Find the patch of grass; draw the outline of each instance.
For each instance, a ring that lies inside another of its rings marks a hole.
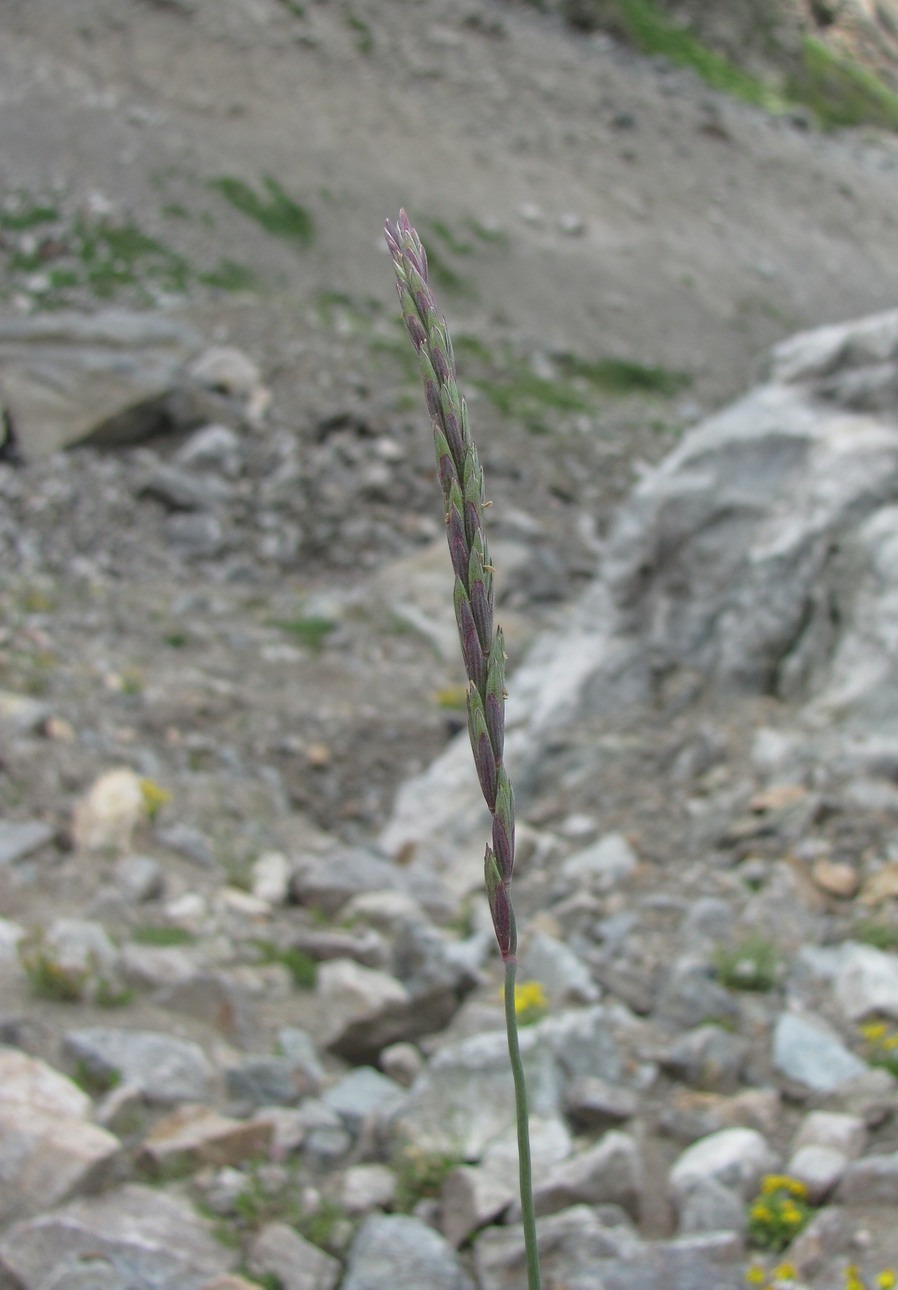
[[[157,239],[143,232],[133,221],[125,220],[119,223],[106,219],[94,222],[79,216],[75,223],[73,235],[73,249],[83,268],[86,283],[100,299],[109,299],[121,288],[138,285],[143,281],[151,281],[174,293],[184,293],[191,277],[187,262]]]
[[[184,928],[170,925],[152,924],[146,924],[134,928],[130,935],[131,940],[137,944],[156,947],[172,947],[193,944],[196,939],[195,934]]]
[[[300,643],[316,650],[321,648],[327,636],[336,629],[337,624],[331,620],[320,616],[300,616],[294,618],[273,620],[272,625],[277,627],[298,639]]]
[[[314,221],[307,209],[299,204],[272,176],[263,176],[263,193],[259,193],[243,180],[232,176],[221,176],[210,181],[210,186],[222,195],[229,204],[255,222],[270,234],[290,242],[303,249],[307,248],[314,239]]]
[[[768,992],[776,986],[779,977],[780,957],[775,944],[758,934],[747,937],[735,945],[719,945],[714,956],[714,965],[719,981],[729,989],[756,992]]]
[[[859,924],[854,931],[855,938],[859,941],[884,951],[898,949],[898,926],[869,920]]]
[[[573,377],[581,377],[600,391],[611,394],[623,395],[636,393],[672,397],[691,383],[689,374],[627,360],[609,358],[586,360],[573,354],[561,355],[558,360],[561,370]]]
[[[891,130],[898,130],[898,94],[888,88],[871,72],[841,57],[822,42],[809,37],[803,41],[801,68],[787,82],[788,96],[810,107],[823,125],[828,128],[872,124]]]
[[[134,1000],[134,991],[127,987],[116,986],[105,979],[101,979],[98,983],[94,992],[93,1001],[96,1006],[103,1008],[111,1009],[126,1006]]]
[[[349,26],[356,34],[356,47],[361,54],[366,55],[372,52],[374,45],[374,39],[372,30],[369,24],[355,13],[351,11],[347,15],[347,22]]]
[[[663,57],[676,65],[693,69],[710,87],[770,111],[780,111],[784,108],[783,98],[765,84],[710,49],[688,31],[677,25],[650,0],[566,0],[562,8],[569,23],[585,31],[610,27],[647,55]]]
[[[85,970],[66,968],[50,955],[37,937],[26,940],[19,946],[19,957],[32,994],[35,998],[62,1003],[77,1003],[82,1000],[89,973]]]
[[[317,962],[298,947],[280,947],[268,940],[255,940],[253,944],[260,954],[261,963],[279,963],[288,969],[296,987],[302,989],[311,989],[315,986],[317,975]]]
[[[463,1157],[457,1153],[431,1153],[408,1147],[396,1155],[392,1163],[396,1176],[395,1209],[401,1213],[411,1213],[421,1199],[439,1197],[444,1182],[449,1173],[463,1162]]]
[[[94,1098],[102,1096],[118,1086],[122,1080],[121,1073],[116,1070],[101,1072],[83,1059],[79,1059],[76,1064],[72,1079],[85,1093]]]
[[[34,198],[24,191],[12,196],[0,209],[0,230],[11,232],[23,232],[37,228],[44,224],[56,222],[61,218],[59,209],[53,204]]]
[[[227,292],[235,292],[251,290],[258,285],[257,275],[249,267],[228,259],[224,259],[212,270],[198,275],[198,281],[202,284],[211,288]]]

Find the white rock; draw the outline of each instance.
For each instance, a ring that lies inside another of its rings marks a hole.
[[[608,833],[591,845],[570,855],[561,865],[561,873],[566,880],[578,884],[586,884],[598,891],[605,892],[619,885],[636,869],[639,859],[623,833]]]
[[[787,1164],[786,1173],[806,1185],[808,1201],[813,1205],[820,1205],[835,1189],[844,1175],[849,1162],[848,1157],[844,1153],[829,1147],[808,1145],[795,1152]]]
[[[105,772],[96,780],[88,792],[75,806],[73,822],[73,835],[77,849],[88,852],[115,851],[123,853],[129,849],[132,834],[138,822],[146,812],[140,777],[128,767]]]
[[[258,899],[264,901],[273,906],[285,905],[289,896],[291,876],[291,868],[290,861],[282,852],[268,851],[261,854],[252,866],[252,894]]]
[[[747,1199],[756,1188],[764,1174],[775,1171],[780,1159],[761,1134],[749,1128],[732,1128],[719,1131],[699,1140],[686,1149],[679,1157],[670,1172],[668,1183],[671,1196],[677,1206],[681,1205],[693,1187],[705,1179],[712,1178],[728,1188],[735,1190]]]
[[[834,985],[835,997],[844,1015],[853,1023],[876,1014],[898,1019],[898,955],[886,953],[870,946],[850,943],[843,948]]]
[[[824,1147],[841,1152],[847,1157],[853,1159],[862,1155],[867,1143],[868,1134],[864,1120],[859,1116],[842,1113],[815,1110],[808,1113],[800,1125],[792,1145],[793,1153],[807,1146]]]

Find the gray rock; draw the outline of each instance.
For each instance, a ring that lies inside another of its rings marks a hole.
[[[867,1068],[861,1060],[848,1050],[841,1040],[821,1019],[787,1012],[782,1015],[777,1023],[773,1038],[773,1062],[777,1071],[791,1081],[818,1092],[829,1092],[863,1074]]]
[[[52,710],[49,705],[30,696],[0,689],[0,734],[7,738],[36,733],[52,714]]]
[[[610,1131],[594,1146],[553,1167],[542,1170],[534,1183],[534,1204],[537,1215],[551,1214],[581,1203],[592,1205],[616,1204],[637,1219],[643,1202],[643,1180],[640,1154],[632,1138],[620,1132]]]
[[[709,1091],[731,1092],[736,1090],[751,1049],[750,1043],[742,1036],[733,1034],[712,1025],[703,1025],[689,1032],[664,1051],[659,1058],[660,1065],[669,1073],[695,1087]]]
[[[742,1196],[713,1177],[700,1180],[686,1195],[679,1211],[678,1233],[685,1236],[711,1232],[733,1232],[743,1235],[747,1229],[747,1214],[745,1202]]]
[[[185,559],[210,559],[223,554],[228,549],[230,540],[219,518],[214,514],[203,512],[183,512],[169,515],[165,521],[164,534],[169,545]]]
[[[421,1072],[424,1062],[420,1049],[413,1043],[401,1041],[384,1048],[380,1055],[380,1066],[386,1075],[405,1088],[409,1088]]]
[[[63,312],[0,318],[0,365],[3,371],[3,401],[12,413],[22,451],[28,461],[50,454],[63,446],[88,441],[105,445],[132,443],[200,420],[200,409],[182,377],[182,364],[199,343],[199,335],[182,322],[154,313],[110,309],[91,315]]]
[[[212,477],[206,478],[189,474],[182,469],[157,462],[147,473],[139,484],[138,491],[140,496],[150,497],[172,512],[209,511],[230,498],[231,488],[221,480]]]
[[[87,1071],[100,1080],[120,1079],[139,1087],[149,1102],[165,1106],[183,1102],[207,1100],[213,1090],[215,1072],[198,1044],[155,1032],[100,1028],[67,1031],[63,1039],[63,1055],[74,1065],[83,1064]]]
[[[336,915],[347,901],[363,892],[393,891],[408,894],[408,881],[404,872],[381,855],[361,848],[345,849],[325,857],[304,856],[295,864],[293,880],[293,894],[300,903],[316,908],[331,916]]]
[[[161,845],[192,861],[205,868],[215,868],[217,864],[213,845],[210,839],[200,830],[181,821],[156,829],[156,838]]]
[[[350,1071],[322,1094],[322,1101],[338,1113],[343,1124],[355,1138],[359,1135],[366,1123],[382,1126],[401,1110],[407,1098],[406,1090],[373,1068],[362,1066]]]
[[[175,459],[179,464],[197,468],[215,468],[231,478],[240,472],[243,455],[241,440],[235,431],[226,425],[209,424],[192,433],[175,455]]]
[[[323,1019],[319,1042],[326,1048],[349,1059],[362,1061],[374,1056],[386,1045],[406,1036],[410,1027],[411,998],[404,986],[389,974],[362,967],[350,959],[338,959],[322,964],[317,976],[316,989],[323,1008]]]
[[[618,886],[636,870],[638,857],[625,837],[619,833],[608,833],[587,847],[567,857],[561,864],[561,875],[565,881],[600,892],[607,892]]]
[[[692,1029],[710,1021],[732,1021],[738,1019],[739,1007],[730,993],[713,979],[713,970],[708,963],[685,958],[674,963],[664,979],[656,1004],[656,1014],[662,1021],[673,1023],[678,1028]]]
[[[867,1157],[847,1164],[837,1198],[845,1204],[861,1206],[886,1205],[893,1206],[898,1203],[898,1151],[888,1154]]]
[[[228,1094],[241,1103],[249,1103],[257,1107],[272,1106],[288,1106],[296,1104],[302,1097],[318,1090],[320,1081],[313,1083],[305,1079],[301,1071],[292,1060],[283,1055],[247,1057],[237,1066],[228,1067],[225,1072],[225,1081]]]
[[[162,867],[155,858],[143,855],[127,855],[116,861],[113,873],[116,884],[127,899],[136,903],[143,903],[161,897],[164,889],[164,875]]]
[[[253,1003],[246,988],[229,974],[222,972],[198,971],[188,977],[179,979],[159,990],[155,1001],[164,1007],[212,1024],[225,1036],[247,1045],[253,1036]]]
[[[601,1269],[612,1259],[634,1256],[642,1243],[629,1224],[606,1225],[594,1209],[582,1205],[537,1221],[537,1236],[543,1279],[549,1285],[577,1286],[579,1290],[607,1290]],[[516,1225],[508,1227],[490,1227],[476,1241],[474,1247],[475,1268],[478,1284],[484,1290],[518,1290],[527,1282],[523,1230]]]
[[[780,1159],[761,1134],[754,1130],[742,1127],[721,1130],[698,1141],[686,1149],[677,1159],[670,1171],[668,1182],[670,1195],[677,1207],[681,1207],[692,1190],[702,1182],[712,1179],[737,1192],[745,1199],[754,1191],[764,1174],[776,1170]]]
[[[353,1138],[344,1125],[338,1112],[317,1098],[306,1098],[297,1110],[294,1131],[302,1131],[302,1153],[319,1166],[330,1167],[347,1155],[353,1145]]]
[[[533,979],[542,984],[551,1007],[563,1007],[579,1004],[597,1003],[601,993],[585,963],[562,941],[543,932],[537,932],[527,938],[521,953],[519,980]]]
[[[283,1290],[334,1290],[340,1278],[341,1267],[339,1261],[306,1240],[292,1228],[283,1223],[266,1224],[250,1244],[248,1264],[249,1270],[253,1275],[261,1277],[271,1273],[278,1277]]]
[[[211,1224],[191,1211],[185,1201],[150,1187],[128,1184],[96,1198],[76,1200],[48,1214],[15,1224],[0,1240],[0,1273],[16,1279],[12,1284],[38,1290],[52,1277],[60,1278],[60,1268],[85,1258],[101,1261],[128,1279],[127,1286],[148,1285],[157,1290],[200,1290],[215,1275],[230,1270],[234,1254],[215,1240]]]
[[[616,1126],[620,1123],[635,1116],[639,1109],[639,1098],[633,1091],[594,1076],[585,1076],[571,1082],[565,1091],[565,1109],[568,1116],[576,1126],[595,1132]]]
[[[5,822],[0,820],[0,866],[14,863],[29,856],[51,842],[55,836],[55,831],[51,826],[40,821]]]
[[[400,1215],[373,1215],[362,1223],[351,1248],[342,1290],[420,1290],[425,1286],[432,1290],[473,1290],[473,1284],[466,1275],[457,1254],[441,1236],[419,1219]]]
[[[314,1040],[307,1032],[298,1027],[283,1027],[278,1033],[278,1045],[283,1054],[294,1066],[303,1082],[313,1091],[317,1092],[324,1080],[325,1074]]]

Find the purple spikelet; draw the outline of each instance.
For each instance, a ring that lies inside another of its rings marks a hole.
[[[427,407],[432,423],[439,481],[444,502],[448,541],[455,580],[454,604],[464,665],[469,680],[468,724],[475,764],[483,795],[493,817],[492,844],[485,851],[485,882],[497,940],[504,961],[514,961],[516,954],[516,931],[509,893],[514,863],[514,807],[510,783],[502,763],[505,719],[504,644],[501,629],[494,628],[492,576],[484,519],[484,482],[477,452],[469,430],[466,406],[458,391],[454,355],[446,323],[439,314],[429,282],[426,252],[403,209],[396,222],[386,221],[385,232],[395,270],[403,320],[419,358]]]

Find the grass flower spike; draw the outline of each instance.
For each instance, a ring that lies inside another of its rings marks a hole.
[[[504,642],[501,629],[494,626],[493,568],[490,559],[484,518],[485,500],[483,473],[471,434],[465,402],[459,392],[451,339],[428,282],[427,258],[422,243],[403,210],[396,223],[388,219],[384,231],[393,261],[404,323],[418,356],[427,408],[430,415],[454,582],[454,608],[468,684],[466,698],[469,735],[480,787],[492,817],[492,835],[484,856],[485,884],[495,932],[505,968],[505,1011],[511,1067],[515,1085],[522,1209],[528,1268],[528,1290],[539,1290],[540,1280],[535,1240],[526,1091],[518,1040],[515,989],[517,934],[510,893],[514,862],[515,829],[513,792],[503,762],[505,717]]]

